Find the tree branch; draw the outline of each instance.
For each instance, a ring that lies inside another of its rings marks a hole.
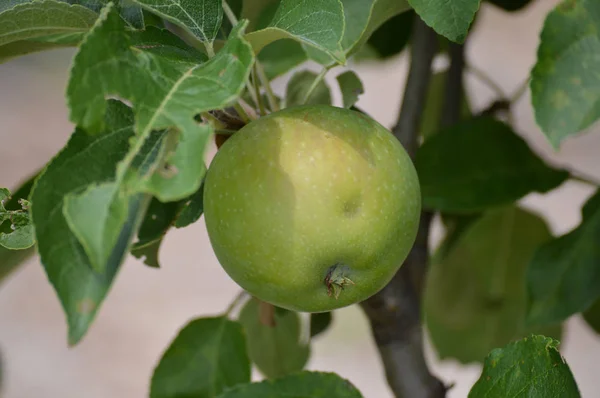
[[[411,58],[409,71],[398,121],[392,130],[393,134],[398,138],[411,157],[413,157],[418,147],[418,130],[421,118],[425,105],[425,100],[432,72],[431,67],[432,62],[437,49],[437,36],[434,31],[430,28],[416,15],[416,19],[413,29],[411,43]]]
[[[428,259],[428,245],[431,214],[423,211],[415,243],[403,265],[388,285],[382,291],[360,304],[371,322],[372,332],[384,365],[387,381],[397,398],[440,398],[446,396],[446,388],[443,383],[430,373],[424,357],[422,335],[420,294]],[[399,139],[411,157],[414,157],[419,144],[419,128],[432,70],[431,65],[437,49],[437,35],[417,17],[412,36],[410,69],[398,121],[393,130],[394,135]]]

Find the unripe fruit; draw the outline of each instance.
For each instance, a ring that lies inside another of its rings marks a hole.
[[[421,200],[417,175],[411,160],[398,141],[388,130],[367,116],[351,110],[321,105],[310,105],[285,109],[253,121],[231,136],[222,146],[211,163],[205,180],[204,203],[205,221],[212,246],[221,265],[234,281],[259,299],[287,309],[310,312],[328,311],[362,301],[381,290],[391,279],[403,262],[414,242],[418,226]]]

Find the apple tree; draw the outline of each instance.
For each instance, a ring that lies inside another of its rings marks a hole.
[[[427,329],[439,357],[484,364],[481,376],[472,388],[469,397],[580,397],[575,379],[559,350],[563,321],[581,312],[591,327],[600,332],[600,190],[581,208],[582,224],[562,236],[553,236],[544,218],[518,205],[528,193],[550,193],[571,178],[598,187],[593,179],[542,160],[513,127],[511,107],[529,87],[536,121],[553,148],[592,125],[600,116],[600,2],[593,0],[565,0],[548,13],[540,36],[536,63],[517,92],[507,95],[488,75],[471,69],[464,53],[480,7],[478,0],[4,0],[0,1],[0,59],[3,63],[21,55],[64,47],[75,47],[65,97],[75,129],[66,145],[34,176],[23,176],[22,186],[0,188],[0,281],[35,253],[65,312],[69,346],[83,340],[128,255],[158,269],[161,241],[173,228],[184,228],[204,217],[212,246],[223,268],[240,287],[240,293],[223,312],[190,320],[166,346],[149,381],[150,398],[349,397],[371,396],[334,373],[304,370],[310,354],[310,342],[328,328],[338,308],[358,304],[368,317],[391,391],[398,397],[444,397],[449,389],[427,367],[423,352],[423,331]],[[410,53],[409,72],[397,123],[388,130],[356,105],[360,95],[368,90],[351,67],[358,62],[388,58],[401,52]],[[465,73],[478,73],[497,91],[497,97],[486,109],[472,109],[464,82]],[[511,14],[527,7],[531,0],[484,0]],[[444,224],[444,240],[430,251],[430,228],[435,217]],[[285,76],[290,77],[284,95],[274,93],[272,81]],[[448,68],[436,72],[431,64],[437,55],[448,58]],[[220,148],[210,163],[205,155],[209,144]],[[252,365],[265,377],[263,381],[251,382]],[[323,80],[329,73],[336,76],[336,88]],[[299,336],[306,325],[310,331],[308,343]],[[318,73],[304,67],[309,61],[320,66]],[[332,101],[332,90],[339,90],[341,102]]]

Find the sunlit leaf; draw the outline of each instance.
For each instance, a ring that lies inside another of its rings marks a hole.
[[[472,388],[468,396],[470,398],[515,398],[519,397],[540,398],[579,398],[580,394],[576,383],[569,367],[558,351],[558,340],[538,335],[534,335],[509,344],[505,347],[494,349],[486,359],[481,376]]]
[[[531,73],[531,84],[532,102],[535,112],[536,120],[554,147],[558,148],[563,140],[589,126],[600,117],[600,2],[593,0],[583,0],[577,1],[565,0],[549,13],[545,21],[537,54],[537,62]]]
[[[250,363],[247,353],[245,339],[241,325],[224,317],[194,319],[181,330],[163,355],[153,374],[150,389],[150,398],[215,398],[224,390],[235,385],[250,382]]]

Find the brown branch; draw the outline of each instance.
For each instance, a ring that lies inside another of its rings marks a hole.
[[[428,260],[428,242],[432,213],[422,212],[420,226],[415,243],[403,265],[393,279],[382,291],[360,304],[370,321],[372,332],[385,368],[386,380],[397,398],[440,398],[446,396],[446,388],[443,383],[430,373],[424,356],[421,317],[421,289]],[[393,130],[394,135],[399,139],[411,157],[414,157],[419,144],[419,129],[432,70],[431,65],[437,49],[437,35],[417,17],[412,36],[410,69],[398,121]]]

